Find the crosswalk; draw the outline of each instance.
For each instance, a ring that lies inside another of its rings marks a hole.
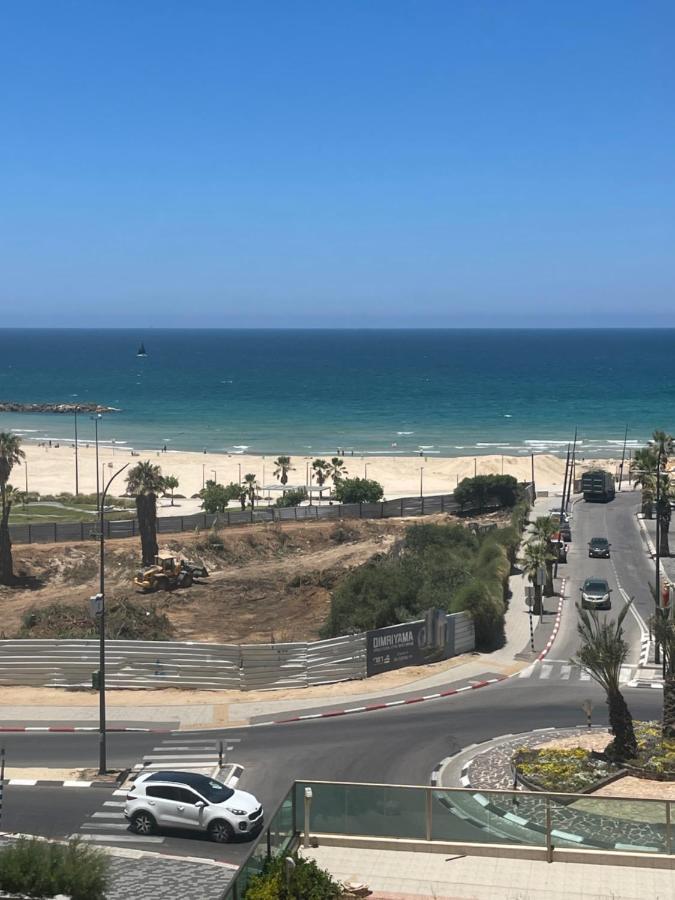
[[[215,777],[220,769],[221,750],[220,741],[207,738],[183,738],[176,735],[161,742],[143,757],[142,761],[133,767],[132,779],[142,772],[152,771],[173,770],[195,772]],[[99,809],[91,814],[81,826],[75,837],[88,842],[104,844],[134,844],[159,845],[164,843],[165,837],[161,835],[137,835],[128,830],[128,823],[123,814],[128,787],[123,787],[112,792],[110,799],[105,800]],[[222,744],[223,761],[231,754],[237,741],[232,739]]]
[[[562,660],[548,660],[533,664],[520,672],[518,678],[549,681],[591,682],[591,675],[579,666]],[[637,666],[622,666],[620,676],[620,683],[627,685],[636,679]]]

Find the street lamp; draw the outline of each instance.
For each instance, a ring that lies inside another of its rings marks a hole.
[[[364,465],[364,479],[367,479],[367,475],[368,465],[366,462]]]
[[[211,470],[214,476],[214,483],[217,483],[217,470],[213,469]]]
[[[129,463],[127,463],[112,475],[105,486],[99,502],[100,552],[100,578],[98,602],[100,606],[99,619],[99,677],[98,681],[99,693],[99,775],[105,775],[107,771],[106,746],[106,712],[105,689],[105,584],[104,551],[105,546],[104,515],[105,499],[110,485],[117,476],[128,467]]]
[[[96,483],[97,507],[101,507],[100,498],[99,462],[98,422],[102,417],[100,413],[90,417],[94,421],[95,427],[95,450],[96,472]]]
[[[420,497],[422,500],[423,496],[423,475],[424,467],[420,467]]]
[[[243,483],[242,482],[241,469],[241,463],[238,463],[238,476],[239,484]]]
[[[206,488],[205,487],[205,464],[202,464],[202,489]]]

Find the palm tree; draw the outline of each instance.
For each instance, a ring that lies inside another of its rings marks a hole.
[[[634,483],[642,488],[642,512],[645,517],[652,518],[654,497],[656,492],[656,478],[657,458],[652,447],[645,447],[636,450],[630,465],[631,476]]]
[[[637,754],[637,746],[631,714],[619,686],[620,673],[629,652],[629,645],[623,635],[623,623],[631,603],[624,605],[616,620],[600,619],[597,611],[585,609],[577,602],[578,618],[577,630],[582,643],[572,662],[581,666],[604,689],[609,712],[610,729],[615,738],[606,749],[606,754],[620,760],[634,758]]]
[[[288,481],[288,473],[296,469],[291,465],[291,457],[282,455],[275,460],[273,464],[276,467],[274,471],[274,477],[279,479],[280,483],[285,487]]]
[[[157,494],[164,490],[165,481],[162,475],[160,466],[153,464],[149,461],[142,461],[130,469],[126,479],[128,493],[135,496],[139,530],[141,538],[142,560],[143,565],[151,565],[154,561],[158,551],[156,517],[156,506]]]
[[[330,469],[329,464],[323,459],[315,459],[312,464],[312,468],[315,474],[316,480],[319,487],[319,499],[322,500],[322,492],[323,486],[329,475]]]
[[[339,483],[348,473],[344,461],[339,457],[333,457],[330,461],[328,473],[332,480],[335,488]]]
[[[244,476],[243,482],[245,490],[245,494],[249,501],[252,509],[254,508],[258,487],[255,474],[249,473]]]
[[[673,451],[673,437],[662,431],[655,430],[648,447],[637,450],[631,467],[635,482],[642,486],[642,513],[651,518],[654,499],[658,496],[656,507],[660,555],[670,557],[669,542],[669,532],[671,517],[670,501],[675,493],[666,469],[668,460]]]
[[[171,491],[171,506],[174,507],[174,493],[175,489],[179,487],[179,481],[177,477],[173,475],[169,475],[164,477],[164,488]]]
[[[550,551],[550,540],[552,535],[559,529],[551,516],[543,516],[538,518],[533,522],[531,534],[535,541],[541,541]],[[545,563],[546,573],[546,583],[544,587],[544,594],[549,597],[554,595],[553,576],[553,565],[555,558],[552,552],[549,552]]]
[[[671,611],[658,608],[650,623],[654,634],[655,640],[662,650],[664,671],[662,733],[664,738],[675,738],[675,623],[670,617]]]
[[[541,540],[531,540],[525,545],[523,556],[521,562],[526,573],[530,581],[534,587],[534,595],[533,614],[538,615],[542,612],[542,586],[539,582],[538,574],[541,569],[545,569],[548,561],[551,556],[550,548]]]
[[[10,432],[0,432],[0,499],[1,503],[0,512],[0,584],[9,585],[14,582],[13,566],[11,548],[11,541],[9,529],[9,517],[12,505],[15,499],[15,493],[9,484],[9,477],[14,466],[21,464],[21,460],[25,458],[25,453],[21,449],[21,443],[20,438]]]

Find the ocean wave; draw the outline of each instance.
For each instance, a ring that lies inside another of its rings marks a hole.
[[[416,432],[412,431],[397,431],[396,434],[400,436],[407,436],[412,435]]]

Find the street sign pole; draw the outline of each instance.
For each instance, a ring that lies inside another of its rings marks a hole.
[[[535,650],[533,621],[532,610],[534,599],[534,590],[532,586],[526,586],[525,590],[526,596],[526,602],[528,606],[531,650],[534,654]]]
[[[5,749],[3,746],[0,750],[0,825],[2,821],[3,803],[3,795],[5,772]]]

